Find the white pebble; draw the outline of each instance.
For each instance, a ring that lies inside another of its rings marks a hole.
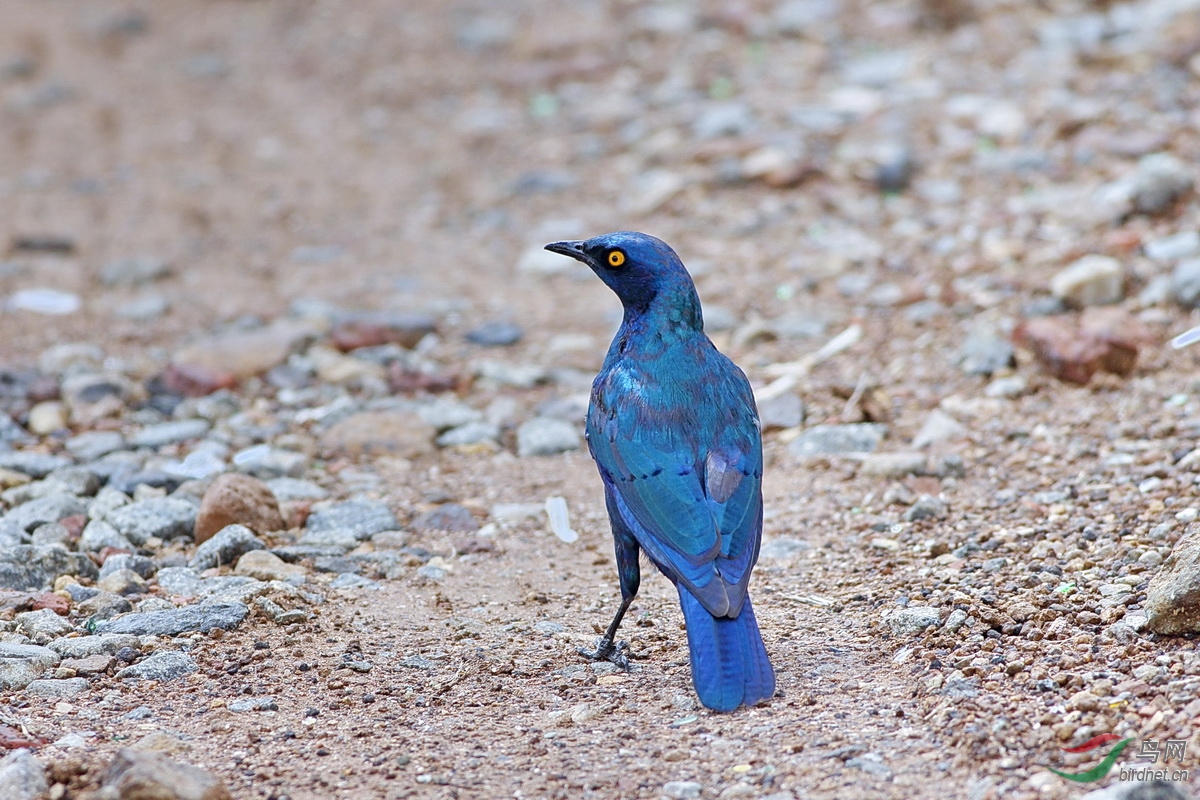
[[[545,506],[551,529],[558,538],[567,543],[572,543],[578,540],[578,534],[570,526],[568,507],[565,498],[558,496],[552,496],[547,498]]]

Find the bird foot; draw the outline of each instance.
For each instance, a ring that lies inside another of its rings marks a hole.
[[[586,658],[594,662],[607,661],[614,664],[627,673],[631,670],[629,646],[626,641],[614,642],[603,638],[597,640],[596,648],[592,651],[582,647],[578,652]]]

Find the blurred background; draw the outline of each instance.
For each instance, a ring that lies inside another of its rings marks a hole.
[[[172,346],[201,328],[275,318],[307,298],[340,307],[430,312],[449,330],[488,318],[520,318],[533,340],[566,321],[611,327],[615,304],[576,266],[538,249],[547,240],[640,228],[673,242],[699,278],[712,332],[732,330],[738,343],[822,336],[853,316],[906,316],[917,328],[939,329],[939,315],[1014,314],[1033,301],[1055,310],[1049,277],[1084,253],[1118,256],[1125,290],[1154,289],[1141,306],[1172,305],[1171,268],[1200,250],[1192,238],[1148,255],[1143,244],[1195,227],[1195,206],[1176,203],[1189,193],[1195,153],[1200,4],[1184,0],[1114,4],[1061,0],[1036,3],[975,0],[658,2],[505,0],[500,2],[201,1],[178,5],[7,3],[0,38],[0,293],[7,301],[1,333],[9,351],[34,354],[54,341],[89,338],[126,351]]]
[[[1200,144],[1200,0],[702,0],[197,0],[173,2],[7,0],[0,5],[0,446],[18,465],[119,462],[121,485],[138,500],[227,471],[318,480],[314,497],[368,494],[397,513],[413,547],[386,610],[417,649],[510,652],[524,630],[538,639],[489,674],[470,654],[429,675],[428,693],[455,713],[411,705],[389,735],[426,730],[412,760],[496,775],[505,795],[524,782],[558,780],[560,735],[580,737],[567,798],[599,786],[593,722],[622,757],[605,763],[605,778],[630,797],[662,784],[665,762],[705,783],[705,796],[760,796],[740,779],[824,788],[826,797],[942,795],[1060,799],[1076,792],[1042,767],[1065,762],[1060,748],[1102,732],[1159,740],[1196,739],[1200,664],[1164,598],[1183,598],[1194,631],[1196,553],[1200,459],[1199,349],[1167,351],[1165,339],[1194,324],[1200,296],[1200,211],[1194,187]],[[708,331],[756,385],[765,436],[766,533],[753,591],[787,698],[760,712],[688,727],[681,641],[669,584],[647,580],[629,635],[648,672],[614,690],[640,704],[582,712],[564,669],[616,593],[601,491],[580,434],[588,389],[620,314],[617,299],[579,263],[541,250],[547,241],[638,228],[671,242],[696,277]],[[571,550],[543,529],[548,496],[567,498],[580,543]],[[309,782],[316,762],[279,737],[260,756]],[[472,622],[439,627],[483,600],[481,588],[502,604]],[[326,769],[371,784],[357,752]],[[635,745],[627,721],[656,707],[657,719]],[[200,735],[244,785],[223,737]],[[518,709],[490,678],[508,675],[523,695]],[[487,735],[514,721],[547,737]],[[311,508],[302,499],[284,509],[298,531]],[[511,748],[519,760],[482,762],[473,753]],[[320,717],[358,723],[361,705]]]

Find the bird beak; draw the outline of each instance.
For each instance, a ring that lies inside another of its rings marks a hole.
[[[556,253],[568,256],[577,260],[589,266],[592,266],[591,260],[584,250],[582,241],[561,241],[552,243],[546,245],[544,249]]]

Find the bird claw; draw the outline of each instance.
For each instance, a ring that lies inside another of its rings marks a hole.
[[[593,651],[582,647],[578,652],[587,659],[596,662],[607,661],[617,666],[627,673],[631,670],[629,646],[626,641],[615,642],[601,638],[597,642],[597,647]]]

